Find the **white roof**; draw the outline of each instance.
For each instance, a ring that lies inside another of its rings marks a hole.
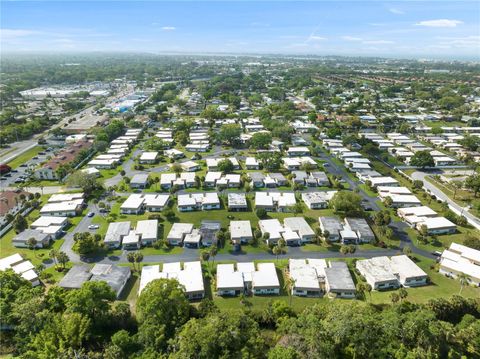
[[[217,289],[221,289],[240,288],[240,289],[244,287],[244,282],[242,272],[235,271],[233,264],[217,264],[217,278],[216,283]]]
[[[303,217],[289,217],[284,219],[284,226],[289,228],[291,230],[298,233],[301,236],[308,236],[316,234],[313,230]]]
[[[252,272],[252,285],[255,289],[255,287],[279,287],[280,285],[276,270],[274,263],[257,263],[257,271]]]
[[[140,236],[133,230],[130,230],[130,231],[127,235],[123,237],[122,242],[123,245],[128,244],[138,244],[140,240]]]
[[[61,202],[65,202],[72,201],[78,199],[83,199],[84,197],[84,193],[63,193],[61,194],[53,194],[53,195],[49,197],[48,202],[50,203]]]
[[[190,223],[174,223],[170,231],[167,236],[168,239],[175,239],[179,240],[183,239],[184,235],[192,232],[194,225]]]
[[[259,220],[258,224],[260,228],[263,233],[269,233],[271,239],[280,239],[281,237],[281,233],[285,230],[278,219],[268,219],[266,220]]]
[[[155,160],[157,158],[158,154],[158,152],[143,152],[141,156],[140,155],[140,160]]]
[[[412,207],[400,208],[396,211],[401,215],[406,216],[415,216],[419,217],[430,216],[436,215],[437,213],[427,206],[420,206],[416,207]]]
[[[411,194],[412,192],[406,187],[401,186],[401,187],[382,186],[378,186],[377,188],[379,195],[384,196],[388,195],[389,194]]]
[[[427,274],[418,266],[406,255],[400,255],[396,256],[392,256],[390,259],[391,266],[394,273],[398,273],[402,281],[405,278],[427,276]]]
[[[370,259],[360,260],[356,261],[356,267],[358,268],[362,275],[374,282],[396,281],[397,279],[393,272],[391,267],[389,258],[385,256],[375,257]]]
[[[62,225],[67,219],[67,217],[53,216],[41,216],[35,221],[31,224],[31,228],[43,227],[47,227],[53,225]]]
[[[247,206],[247,202],[246,198],[245,193],[241,193],[232,192],[228,193],[228,206]]]
[[[376,186],[384,184],[394,184],[399,182],[397,180],[393,178],[388,176],[383,176],[385,177],[376,177],[370,178],[370,180],[373,186]]]
[[[320,285],[318,276],[315,268],[311,265],[307,264],[305,260],[299,260],[289,259],[289,272],[290,276],[294,281],[294,288],[300,288],[307,289],[320,290]]]
[[[208,171],[205,177],[205,182],[215,182],[221,178],[222,176],[222,172],[220,172]]]
[[[251,224],[249,220],[242,220],[240,221],[230,221],[230,230],[231,238],[239,238],[252,237],[252,233]]]
[[[456,228],[456,225],[449,220],[444,217],[438,217],[430,218],[426,217],[422,223],[422,225],[426,225],[428,229],[452,228]]]
[[[2,271],[12,267],[12,266],[21,262],[24,261],[24,260],[20,254],[17,253],[1,259],[0,260],[0,271]]]
[[[246,165],[249,166],[258,166],[258,162],[256,158],[252,157],[247,157],[245,161]]]
[[[296,200],[294,192],[265,192],[257,191],[255,194],[255,204],[262,206],[271,206],[275,204],[280,207],[287,207],[292,206],[296,204]]]
[[[340,231],[340,235],[342,239],[356,239],[358,238],[357,233],[352,230],[346,227],[344,227],[344,229]]]
[[[68,212],[75,211],[79,206],[83,204],[83,199],[77,199],[77,200],[65,202],[49,203],[45,204],[40,211],[40,213],[59,212]]]
[[[389,196],[392,200],[393,203],[412,203],[410,204],[417,203],[421,203],[421,201],[414,195],[399,195],[393,194]]]
[[[142,194],[131,194],[123,203],[121,206],[121,209],[135,209],[135,210],[139,209],[142,205],[144,201]]]
[[[140,235],[141,235],[142,239],[142,240],[149,239],[157,239],[158,235],[158,220],[154,219],[156,220],[142,220],[138,221],[136,227],[135,232]]]

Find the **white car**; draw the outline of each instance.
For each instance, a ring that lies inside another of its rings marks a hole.
[[[93,224],[91,225],[90,226],[89,224],[88,229],[92,230],[97,229],[99,229],[99,225]]]

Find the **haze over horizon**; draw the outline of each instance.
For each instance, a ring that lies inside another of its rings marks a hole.
[[[387,57],[480,60],[480,5],[475,1],[459,2],[390,2],[386,1],[364,2],[197,2],[88,2],[2,1],[1,24],[2,52],[47,52],[54,53],[77,52],[100,52],[202,53],[368,56]]]

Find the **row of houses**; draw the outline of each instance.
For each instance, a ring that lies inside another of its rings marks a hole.
[[[139,249],[143,246],[150,245],[157,241],[158,237],[158,220],[142,220],[138,221],[135,228],[132,228],[131,221],[116,222],[110,223],[104,238],[104,242],[105,246],[112,249],[121,248],[125,250]]]
[[[36,273],[34,265],[28,260],[24,260],[20,254],[17,253],[0,259],[0,271],[12,270],[14,272],[19,275],[24,279],[30,282],[34,286],[40,285],[40,281],[37,273]]]
[[[400,255],[398,256],[393,256],[389,258],[385,256],[370,258],[372,259],[358,260],[356,263],[356,268],[373,290],[377,290],[392,289],[402,287],[411,287],[422,286],[428,284],[428,275],[419,267],[406,255]]]
[[[328,294],[332,296],[343,298],[354,298],[356,293],[356,288],[346,262],[327,261],[323,259],[289,259],[288,274],[293,281],[293,285],[291,288],[291,294],[304,297],[319,297]]]
[[[288,217],[283,220],[283,226],[278,219],[274,219],[260,220],[258,223],[259,228],[267,243],[275,245],[278,241],[283,239],[288,246],[298,246],[302,244],[312,242],[315,237],[315,233],[313,230],[303,217]]]
[[[460,274],[466,275],[468,282],[476,286],[480,286],[480,251],[455,243],[451,243],[449,249],[443,251],[439,261],[440,265],[439,272],[448,277],[457,278]]]
[[[217,264],[216,285],[217,294],[221,296],[233,296],[241,294],[268,295],[276,295],[280,294],[280,284],[274,263],[259,263],[255,266],[253,262],[240,262],[236,264]]]
[[[115,139],[111,141],[109,148],[102,154],[98,155],[88,162],[87,166],[92,167],[98,169],[109,169],[114,168],[120,164],[128,153],[132,147],[137,141],[142,131],[141,129],[128,129],[124,135],[120,136]]]
[[[157,279],[175,279],[183,288],[188,299],[191,300],[198,300],[204,298],[205,294],[204,282],[201,264],[198,260],[193,262],[186,262],[182,265],[180,262],[164,263],[162,267],[159,265],[155,265],[143,266],[140,279],[140,283],[138,293],[140,294],[148,285],[148,284]]]
[[[367,243],[375,240],[375,236],[368,223],[364,218],[346,218],[342,221],[337,217],[327,216],[323,216],[319,218],[319,226],[325,238],[327,236],[329,241],[334,242],[339,241],[344,244],[357,243]]]
[[[190,223],[174,223],[166,237],[166,241],[171,245],[182,246],[189,248],[199,248],[203,246],[209,247],[210,246],[217,243],[217,234],[221,228],[220,222],[216,221],[203,220],[199,228],[194,228],[194,225]]]

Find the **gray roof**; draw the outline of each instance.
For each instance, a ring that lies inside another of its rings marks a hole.
[[[330,267],[325,269],[326,280],[329,284],[330,290],[355,290],[355,285],[354,283],[347,265],[345,262],[330,262]]]
[[[67,273],[62,279],[59,283],[59,286],[68,289],[78,289],[93,276],[90,271],[90,267],[87,265],[74,265]]]
[[[292,175],[296,176],[295,177],[295,179],[299,180],[303,180],[307,178],[308,176],[306,172],[304,171],[292,171]]]
[[[221,228],[221,223],[216,221],[213,221],[203,220],[200,227],[199,231],[202,237],[202,241],[205,243],[215,242],[216,238],[216,234]]]
[[[92,274],[91,281],[105,281],[113,290],[118,298],[126,282],[130,278],[131,272],[130,267],[126,266],[122,267],[113,265],[103,264],[96,264],[92,269]]]
[[[366,220],[363,218],[346,218],[345,221],[350,227],[353,231],[355,231],[359,232],[362,237],[367,237],[374,236],[374,234]]]
[[[263,173],[259,172],[251,172],[247,175],[252,179],[252,181],[256,182],[263,181],[265,179],[265,175]]]
[[[315,171],[316,172],[311,172],[311,177],[316,178],[314,179],[328,180],[328,177],[325,172]]]
[[[280,173],[269,173],[269,176],[273,179],[282,181],[286,181],[286,179],[284,175]]]
[[[324,217],[320,217],[319,219],[321,222],[324,228],[324,230],[326,230],[330,232],[330,234],[337,233],[338,235],[338,231],[342,230],[343,226],[339,218],[335,217],[330,217],[326,216]]]
[[[131,178],[130,183],[134,183],[143,184],[147,183],[149,175],[148,173],[139,173],[141,174],[136,174]]]

